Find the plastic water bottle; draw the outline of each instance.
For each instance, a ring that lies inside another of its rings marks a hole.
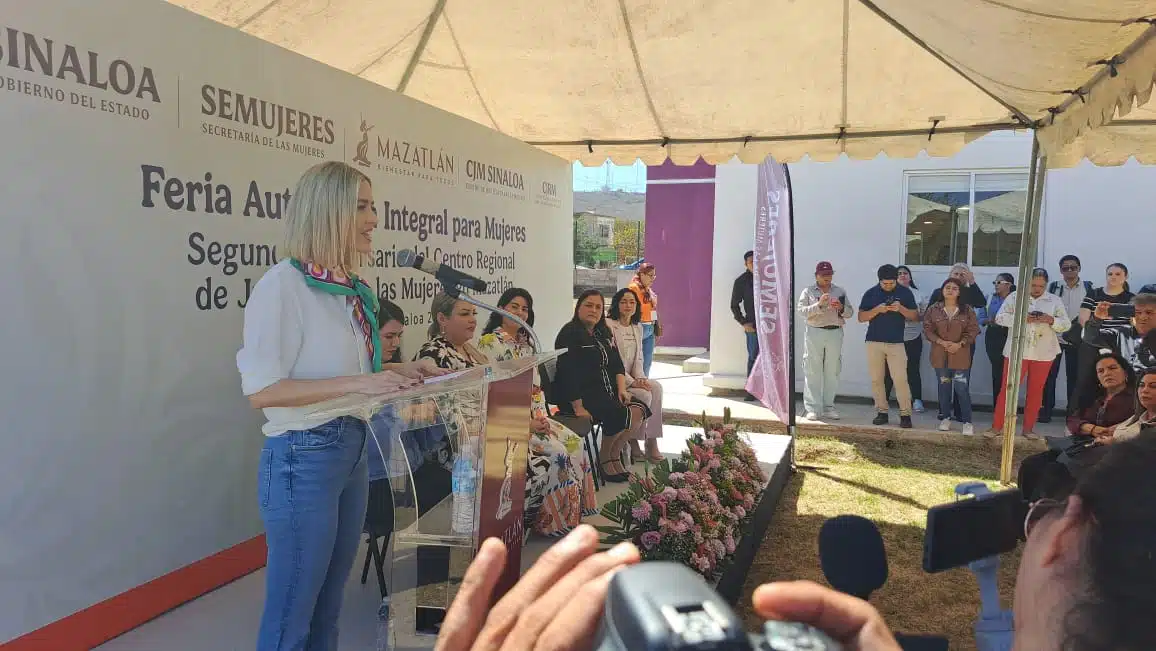
[[[476,483],[475,470],[472,455],[467,449],[463,449],[454,463],[452,473],[452,529],[454,533],[463,534],[468,534],[472,532],[474,527],[474,508]]]

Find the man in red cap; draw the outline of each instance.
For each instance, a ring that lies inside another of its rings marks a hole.
[[[840,417],[834,408],[841,368],[841,352],[845,320],[853,315],[853,307],[848,303],[845,290],[833,284],[834,269],[829,261],[821,261],[815,267],[815,284],[803,289],[798,301],[798,313],[806,319],[803,360],[804,382],[804,419],[817,420],[821,417],[836,420]]]

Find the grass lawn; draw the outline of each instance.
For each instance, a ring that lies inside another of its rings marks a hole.
[[[973,575],[964,568],[932,575],[922,571],[922,547],[927,508],[954,500],[954,485],[967,480],[981,480],[998,490],[999,446],[977,446],[974,439],[959,445],[937,442],[844,437],[838,438],[804,436],[797,439],[796,463],[811,469],[800,469],[787,486],[765,539],[750,570],[739,610],[751,631],[762,622],[749,610],[750,594],[759,583],[776,580],[807,579],[824,583],[818,557],[818,533],[826,518],[842,514],[857,514],[873,520],[880,529],[888,556],[889,576],[887,584],[870,598],[896,632],[947,635],[954,650],[975,649],[973,625],[979,611],[979,593]],[[1000,582],[1005,609],[1010,607],[1019,555],[1018,550],[1002,558]]]

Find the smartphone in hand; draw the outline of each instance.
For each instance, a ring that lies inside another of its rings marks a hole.
[[[1109,317],[1114,318],[1131,318],[1135,317],[1135,306],[1131,304],[1113,304],[1109,306],[1108,311]]]

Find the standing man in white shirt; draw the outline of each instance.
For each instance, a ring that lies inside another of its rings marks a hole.
[[[841,352],[845,320],[853,315],[853,308],[848,302],[845,290],[833,284],[834,269],[830,262],[822,261],[817,264],[815,272],[815,284],[803,289],[798,301],[798,313],[806,319],[803,362],[804,378],[804,417],[809,420],[817,420],[821,414],[824,418],[836,420],[840,417],[834,407],[841,367]]]

